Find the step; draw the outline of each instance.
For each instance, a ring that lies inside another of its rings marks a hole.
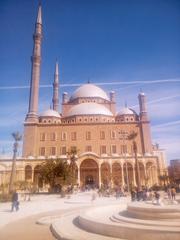
[[[180,206],[178,205],[173,205],[161,206],[149,204],[147,204],[139,202],[134,202],[136,203],[129,203],[127,207],[127,210],[129,217],[136,218],[144,220],[150,219],[148,220],[164,220],[166,221],[168,219],[180,221]]]
[[[53,234],[57,239],[66,240],[123,240],[123,239],[105,236],[94,233],[88,232],[80,228],[78,221],[78,216],[79,212],[77,212],[75,213],[68,214],[61,216],[61,218],[60,219],[52,223],[50,228]]]
[[[114,222],[116,222],[127,223],[127,224],[129,223],[143,225],[152,226],[156,226],[173,227],[180,227],[180,222],[178,221],[174,221],[166,220],[168,221],[162,220],[164,221],[152,220],[145,220],[134,218],[123,216],[121,215],[121,211],[119,214],[115,214],[110,217],[110,220]]]
[[[152,226],[150,225],[142,225],[134,223],[118,222],[113,222],[108,218],[107,220],[106,215],[106,208],[102,207],[101,208],[102,211],[100,211],[100,207],[96,209],[94,209],[88,210],[81,214],[80,213],[79,219],[79,223],[82,228],[90,232],[92,232],[98,234],[104,234],[108,236],[119,238],[134,240],[150,240],[154,239],[167,240],[173,239],[174,240],[179,240],[180,232],[180,228],[176,226],[177,227],[165,226],[164,227],[157,225]],[[107,209],[108,215],[109,213],[109,209]],[[112,209],[110,205],[111,210],[113,210],[113,207]]]

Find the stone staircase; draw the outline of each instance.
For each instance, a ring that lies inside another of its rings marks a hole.
[[[138,240],[180,240],[180,206],[170,206],[164,207],[147,204],[140,202],[142,203],[130,203],[127,208],[125,204],[120,205],[118,204],[92,207],[71,212],[62,216],[52,220],[51,226],[51,230],[53,234],[57,239],[68,240],[113,240],[117,239]]]

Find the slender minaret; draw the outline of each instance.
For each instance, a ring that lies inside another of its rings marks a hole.
[[[141,91],[138,96],[139,100],[140,114],[140,119],[146,121],[148,121],[147,107],[146,104],[146,98],[145,94]]]
[[[139,100],[140,114],[140,124],[142,145],[142,153],[144,154],[153,152],[152,151],[152,147],[151,134],[150,123],[147,110],[146,102],[146,98],[145,94],[141,91],[138,96]]]
[[[41,5],[39,5],[37,18],[35,26],[35,31],[33,37],[34,42],[33,53],[31,59],[32,64],[31,71],[31,78],[30,91],[29,104],[29,108],[28,113],[26,117],[26,121],[31,122],[36,122],[38,119],[38,107],[39,87],[40,72],[41,58],[41,51],[42,31],[42,24],[41,9]]]
[[[56,62],[55,69],[54,79],[53,88],[53,97],[52,101],[53,105],[53,110],[57,111],[58,113],[59,105],[59,75],[58,66],[58,62]]]

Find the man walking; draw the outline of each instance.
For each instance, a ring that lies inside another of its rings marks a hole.
[[[20,210],[19,209],[18,195],[19,194],[15,191],[14,190],[12,197],[12,207],[11,211],[13,212],[15,207],[16,211]]]

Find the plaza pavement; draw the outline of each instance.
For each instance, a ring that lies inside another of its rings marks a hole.
[[[37,224],[38,220],[45,219],[50,216],[55,217],[60,216],[64,214],[73,212],[75,210],[79,210],[93,206],[111,205],[115,204],[121,206],[129,202],[130,202],[130,197],[122,197],[118,199],[114,197],[97,197],[95,201],[91,202],[93,193],[91,192],[85,192],[81,193],[73,194],[69,199],[68,197],[62,198],[58,194],[52,195],[45,194],[39,195],[34,195],[31,197],[31,201],[25,201],[20,198],[20,207],[19,211],[15,212],[11,212],[11,203],[0,203],[0,240],[48,240],[52,240],[56,239],[52,236],[48,224],[43,225]],[[180,199],[180,194],[178,194],[176,198]]]
[[[35,224],[39,219],[50,215],[55,216],[70,212],[76,209],[79,209],[87,207],[117,203],[121,204],[122,202],[124,203],[131,200],[129,198],[125,198],[115,199],[115,197],[100,197],[102,198],[97,197],[95,201],[91,202],[92,196],[92,192],[86,192],[82,193],[78,193],[73,195],[69,198],[61,198],[60,195],[34,195],[31,197],[31,201],[24,201],[20,197],[20,207],[19,211],[15,212],[11,212],[11,203],[0,203],[0,240],[9,240],[13,239],[24,240],[30,240],[34,239],[43,240],[49,240],[54,239],[49,229],[49,225],[41,225]]]

